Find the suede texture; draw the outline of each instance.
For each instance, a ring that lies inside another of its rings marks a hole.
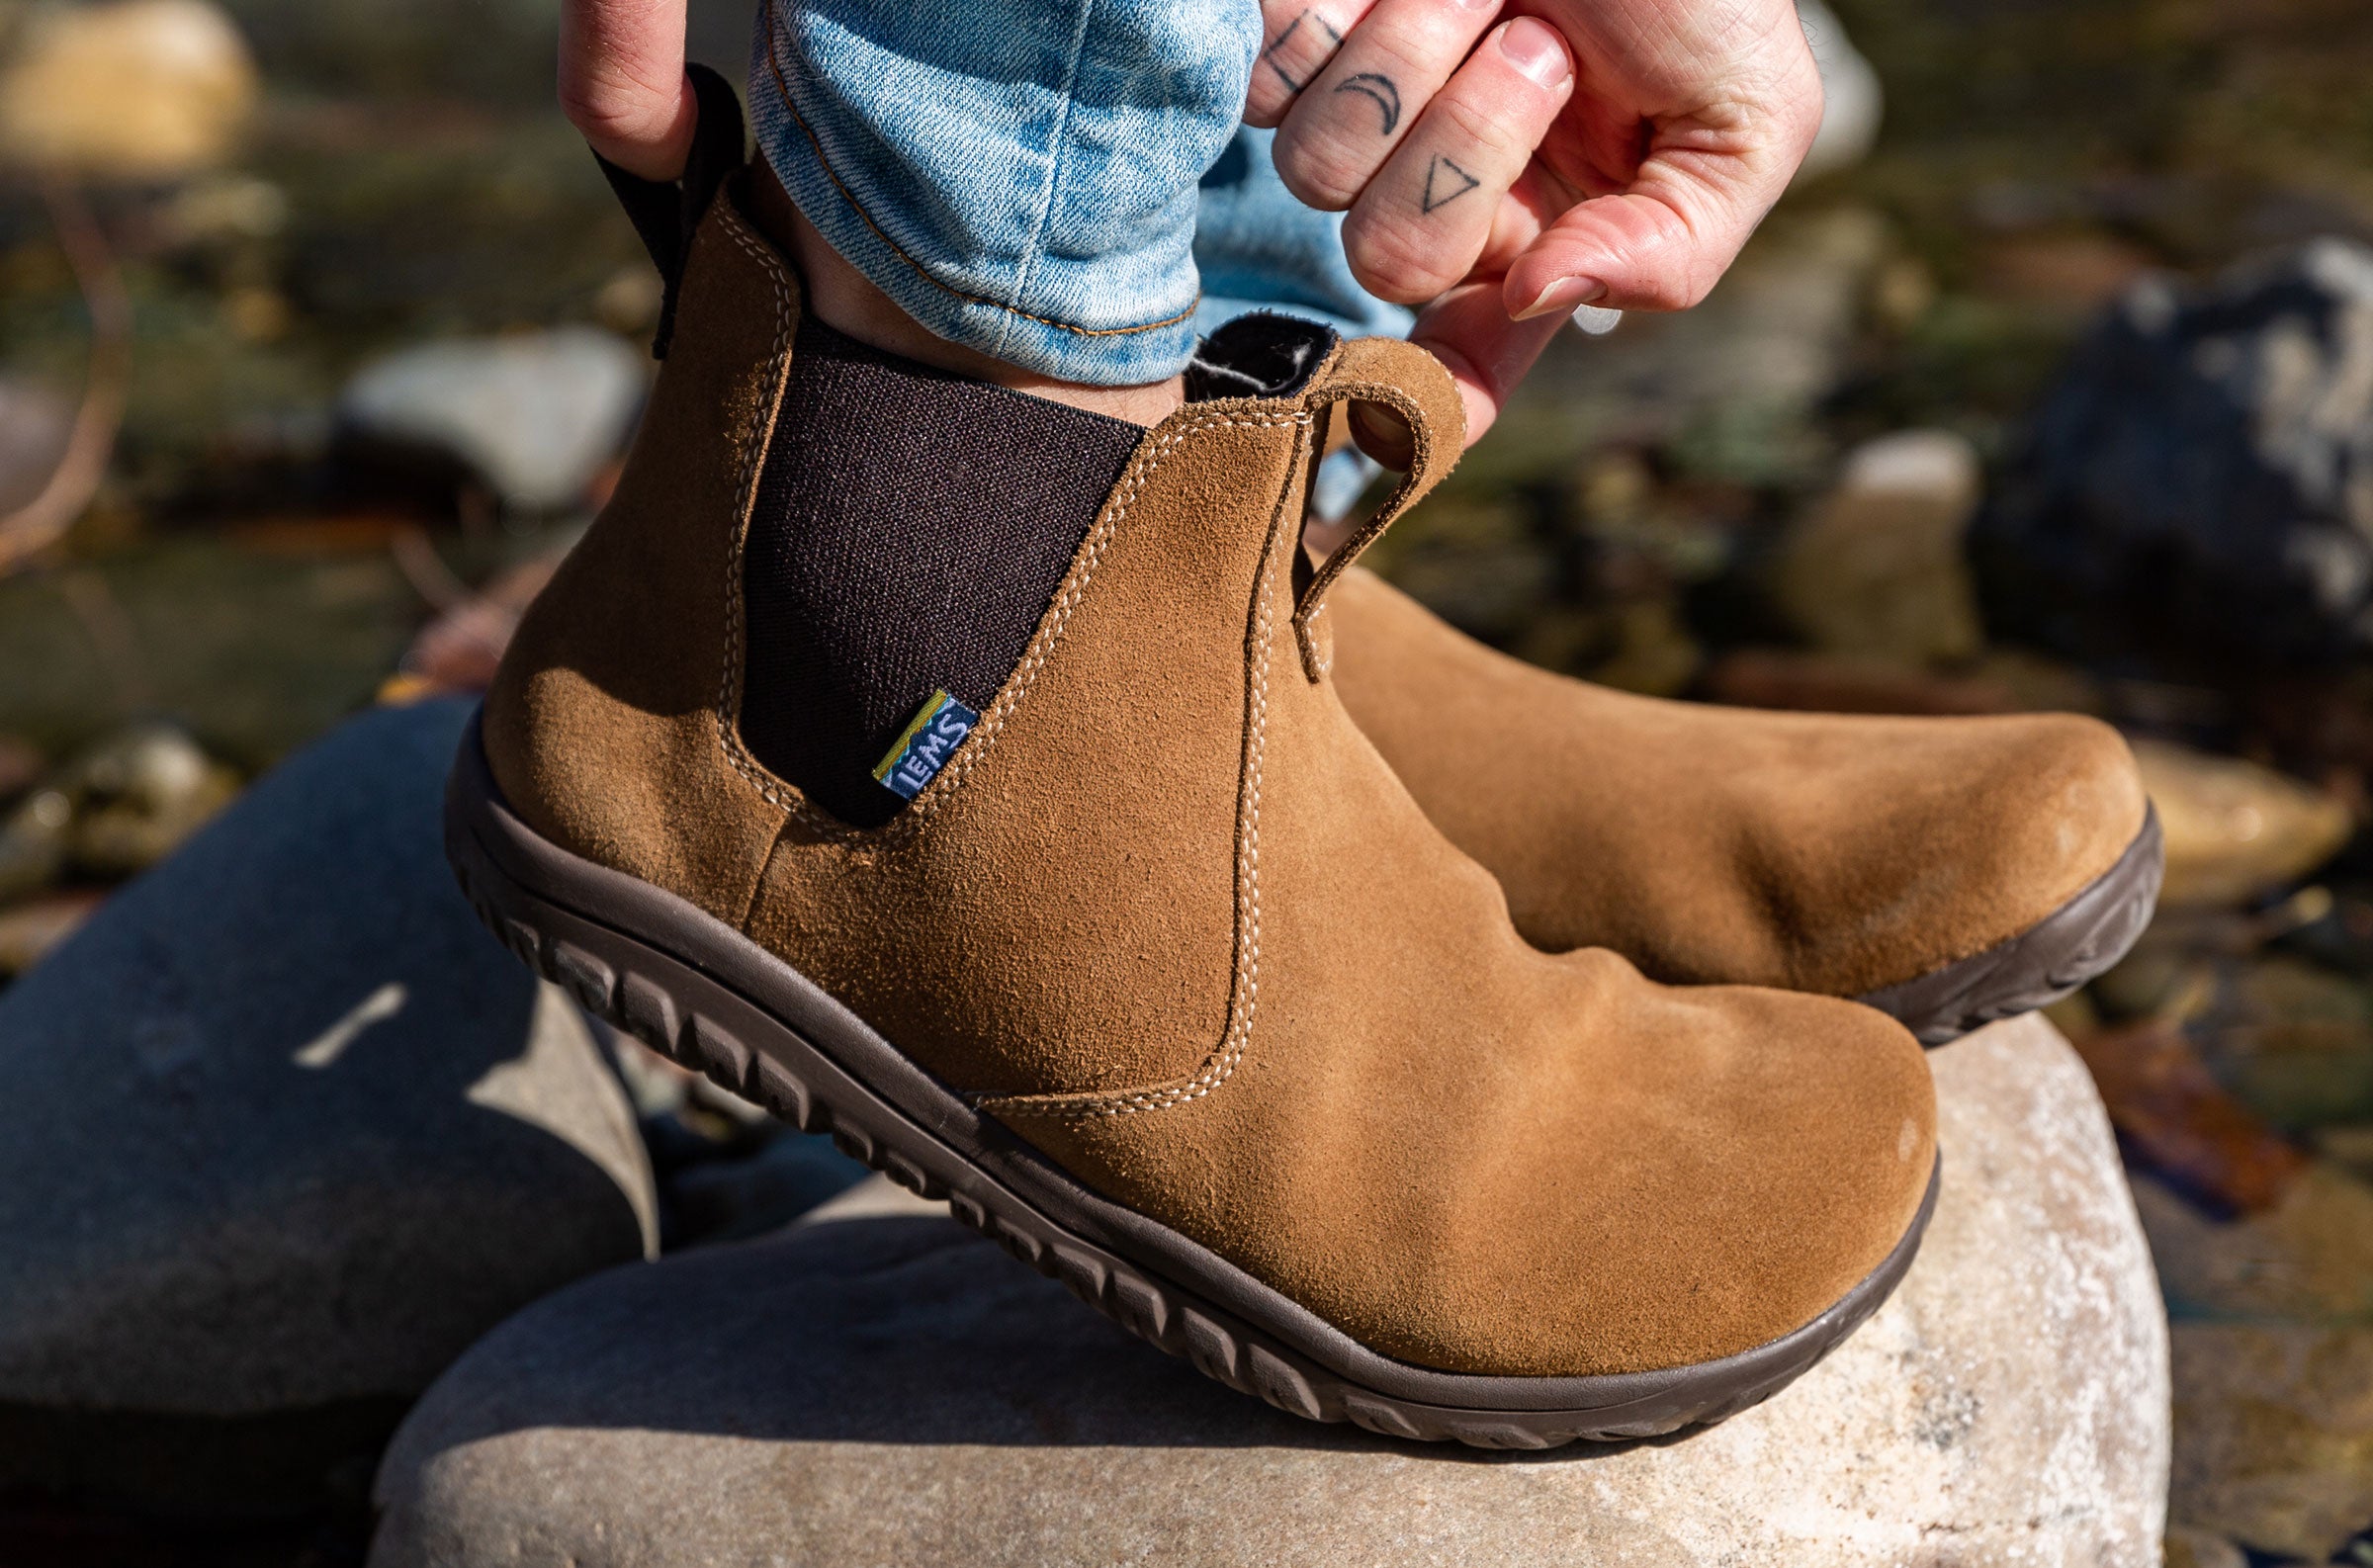
[[[530,822],[565,844],[733,916],[913,1057],[1089,1184],[1208,1246],[1379,1351],[1445,1370],[1523,1376],[1623,1372],[1693,1363],[1754,1348],[1805,1324],[1868,1275],[1903,1238],[1935,1160],[1933,1096],[1922,1052],[1890,1019],[1841,1001],[1743,989],[1669,990],[1608,952],[1544,954],[1516,931],[1495,879],[1445,838],[1354,725],[1297,624],[1324,628],[1327,574],[1297,571],[1300,501],[1326,412],[1348,396],[1370,398],[1416,421],[1419,458],[1394,511],[1439,479],[1458,451],[1455,391],[1438,364],[1406,344],[1347,346],[1293,398],[1190,404],[1146,434],[1011,678],[955,757],[903,815],[876,830],[849,829],[755,765],[718,715],[737,713],[735,566],[747,492],[728,481],[750,386],[780,385],[780,355],[758,303],[790,284],[770,252],[747,271],[730,213],[703,230],[660,398],[667,410],[706,402],[708,425],[640,444],[620,498],[537,607],[487,715],[501,784]]]
[[[2112,867],[2142,831],[2148,804],[2128,745],[2110,727],[2077,715],[1901,718],[1766,713],[1647,699],[1554,675],[1476,644],[1371,573],[1352,570],[1332,594],[1337,685],[1345,706],[1442,830],[1500,879],[1518,928],[1544,950],[1611,947],[1666,982],[1753,984],[1856,997],[1998,945],[2036,924]]]
[[[797,282],[738,210],[739,176],[712,204],[692,242],[672,346],[611,500],[525,614],[485,697],[483,738],[495,780],[530,827],[561,847],[662,887],[732,924],[743,920],[786,813],[734,768],[724,687],[739,676],[739,547],[777,411],[801,306]]]

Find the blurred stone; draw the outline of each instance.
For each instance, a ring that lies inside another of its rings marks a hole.
[[[231,244],[277,237],[287,226],[291,206],[288,192],[273,182],[245,174],[225,173],[192,183],[177,193],[162,213],[160,225],[171,242],[183,245]]]
[[[34,499],[45,487],[65,452],[75,412],[66,401],[44,389],[23,382],[0,380],[0,515],[11,513]]]
[[[2023,451],[1997,487],[1973,539],[1995,625],[2075,653],[2097,652],[2135,631],[2194,653],[2201,645],[2265,660],[2341,658],[2373,648],[2373,247],[2328,238],[2233,270],[2208,289],[2188,294],[2161,277],[2136,284],[2078,351],[2034,419]]]
[[[2325,1161],[2310,1162],[2270,1211],[2231,1220],[2210,1215],[2150,1174],[2137,1173],[2133,1182],[2136,1202],[2170,1308],[2176,1315],[2255,1320],[2373,1321],[2373,1186]]]
[[[412,473],[433,488],[458,472],[484,483],[505,506],[524,512],[553,512],[579,503],[589,483],[625,442],[647,390],[647,355],[615,335],[591,327],[565,326],[503,337],[445,341],[403,349],[364,367],[338,398],[339,451],[348,467],[366,473]]]
[[[69,595],[62,572],[26,573],[0,580],[0,730],[22,735],[54,756],[69,756],[149,716],[168,714],[245,773],[262,769],[367,703],[418,627],[419,599],[388,556],[384,532],[303,549],[175,529],[103,556],[78,568],[88,593]],[[98,622],[86,613],[95,600],[109,612]]]
[[[1230,1565],[1570,1562],[1590,1542],[1613,1564],[1891,1564],[1930,1560],[1947,1541],[1954,1561],[2158,1568],[2167,1455],[2164,1321],[2106,1126],[2079,1066],[2049,1026],[2031,1017],[1985,1031],[1936,1053],[1947,1180],[1921,1255],[1895,1298],[1823,1363],[1763,1406],[1682,1439],[1513,1455],[1428,1447],[1296,1421],[1217,1385],[1125,1335],[950,1221],[869,1182],[779,1237],[611,1272],[536,1305],[478,1345],[416,1408],[382,1465],[374,1568],[577,1560],[666,1567],[747,1558],[751,1541],[800,1564],[1183,1562]]]
[[[0,909],[0,978],[22,974],[80,927],[100,906],[103,895],[86,891],[58,894]]]
[[[0,901],[12,900],[45,886],[63,873],[67,863],[74,807],[71,798],[56,788],[39,788],[0,820]]]
[[[164,865],[132,884],[0,998],[0,1486],[90,1489],[139,1506],[232,1514],[317,1499],[333,1470],[373,1451],[404,1405],[471,1342],[521,1305],[590,1270],[644,1257],[656,1241],[655,1193],[631,1111],[578,1014],[482,930],[443,863],[439,807],[443,777],[468,710],[450,702],[364,716],[267,777]]]
[[[1557,568],[1550,548],[1536,535],[1528,510],[1511,497],[1479,501],[1458,493],[1434,499],[1388,533],[1369,554],[1379,571],[1445,619],[1473,636],[1497,643],[1518,636],[1555,595]]]
[[[2213,958],[2172,932],[2170,919],[2147,931],[2130,953],[2088,987],[2090,993],[2115,1018],[2186,1022],[2213,1004],[2218,981]]]
[[[2165,1568],[2250,1568],[2247,1556],[2241,1548],[2221,1536],[2180,1525],[2170,1525],[2165,1545]]]
[[[236,777],[173,726],[151,724],[129,729],[101,744],[68,766],[53,783],[74,805],[68,840],[70,857],[78,870],[100,877],[130,876],[163,859],[233,798],[237,791]]]
[[[2252,1214],[2272,1209],[2283,1200],[2308,1168],[2309,1160],[2222,1087],[2172,1020],[2155,1018],[2086,1037],[2077,1048],[2093,1078],[2114,1126],[2137,1163],[2223,1214]]]
[[[1978,265],[1988,291],[2024,302],[2090,312],[2108,305],[2152,268],[2149,254],[2129,242],[2096,231],[2065,234],[2027,234],[1995,241],[1985,249]]]
[[[2259,1115],[2284,1128],[2307,1129],[2330,1123],[2373,1119],[2373,1001],[2350,979],[2295,959],[2269,955],[2243,966],[2208,1025],[2209,1059],[2219,1079]]]
[[[1720,657],[1706,672],[1707,695],[1715,702],[1736,706],[1819,712],[1925,715],[1976,715],[2015,711],[2019,705],[2011,685],[1995,678],[1941,675],[1862,658],[1771,649],[1747,649]]]
[[[1915,666],[1969,659],[1983,644],[1970,572],[1963,558],[1963,536],[1982,490],[1979,456],[1966,438],[1943,430],[1910,430],[1868,441],[1848,457],[1838,485],[1785,538],[1775,573],[1775,595],[1782,610],[1817,650],[1842,655]]]
[[[742,1157],[698,1161],[666,1173],[659,1187],[669,1228],[666,1245],[671,1249],[743,1240],[775,1232],[867,1177],[867,1170],[824,1139],[778,1132]]]
[[[2354,828],[2350,814],[2340,802],[2272,770],[2241,759],[2207,755],[2165,742],[2139,741],[2133,746],[2165,837],[2166,875],[2160,898],[2161,907],[2237,907],[2252,903],[2312,873],[2339,850]]]
[[[1483,444],[1462,465],[1461,482],[1509,484],[1570,474],[1578,447],[1617,445],[1657,452],[1682,477],[1750,485],[1809,483],[1833,458],[1830,442],[1813,415],[1846,376],[1873,276],[1887,258],[1891,241],[1887,220],[1868,208],[1828,207],[1778,213],[1769,218],[1706,302],[1691,310],[1661,315],[1633,312],[1607,338],[1559,333]]]
[[[1588,671],[1588,678],[1596,683],[1645,695],[1676,698],[1689,686],[1704,662],[1704,651],[1687,631],[1671,598],[1645,599],[1618,607],[1612,616],[1616,637],[1616,649]]]
[[[1821,0],[1798,0],[1798,10],[1818,70],[1824,95],[1821,125],[1794,179],[1800,184],[1861,163],[1875,147],[1884,113],[1884,91],[1877,70],[1852,44],[1841,22]]]
[[[2373,1517],[2373,1327],[2182,1323],[2172,1335],[2175,1417],[2173,1520],[2195,1531],[2209,1531],[2261,1552],[2313,1563],[2362,1561],[2341,1552]]]
[[[209,0],[105,0],[101,3],[38,8],[29,17],[15,57],[0,77],[0,147],[11,160],[88,177],[137,179],[171,178],[219,163],[231,152],[255,106],[260,81],[246,44],[227,15]]]

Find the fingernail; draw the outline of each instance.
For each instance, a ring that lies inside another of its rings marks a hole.
[[[1516,314],[1516,319],[1531,319],[1554,312],[1569,312],[1580,306],[1592,304],[1606,294],[1606,286],[1598,281],[1581,277],[1568,277],[1555,280],[1544,289],[1530,305]]]
[[[1512,21],[1501,30],[1499,44],[1502,53],[1520,72],[1545,89],[1555,89],[1564,85],[1573,74],[1570,57],[1555,30],[1538,20],[1527,17]]]

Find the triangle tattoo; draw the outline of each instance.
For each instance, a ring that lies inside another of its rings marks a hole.
[[[1437,154],[1430,159],[1422,202],[1422,211],[1429,214],[1476,188],[1480,183],[1479,179],[1443,155]]]

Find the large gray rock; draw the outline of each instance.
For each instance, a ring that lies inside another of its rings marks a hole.
[[[764,1560],[805,1564],[1296,1563],[2016,1564],[2158,1568],[2169,1445],[2166,1324],[2106,1121],[2083,1068],[2048,1023],[2033,1017],[1937,1052],[1947,1181],[1924,1251],[1897,1296],[1828,1360],[1764,1406],[1686,1439],[1522,1456],[1426,1447],[1299,1422],[1233,1394],[1136,1343],[932,1211],[837,1201],[779,1237],[602,1275],[530,1309],[477,1346],[417,1406],[382,1467],[374,1568],[563,1564],[653,1567]]]
[[[362,717],[267,778],[162,866],[119,893],[87,926],[0,998],[0,1490],[17,1481],[101,1489],[150,1502],[260,1507],[305,1496],[340,1458],[369,1453],[404,1406],[480,1334],[527,1302],[587,1272],[645,1256],[655,1233],[652,1182],[629,1105],[579,1016],[481,930],[443,864],[439,823],[440,784],[466,710],[446,703]]]
[[[2373,247],[2324,238],[2279,255],[2241,265],[2201,291],[2155,276],[2133,286],[2081,346],[2035,417],[2029,437],[1972,537],[1996,626],[2087,653],[2136,636],[2186,650],[2194,641],[2261,658],[2341,658],[2373,651]]]

